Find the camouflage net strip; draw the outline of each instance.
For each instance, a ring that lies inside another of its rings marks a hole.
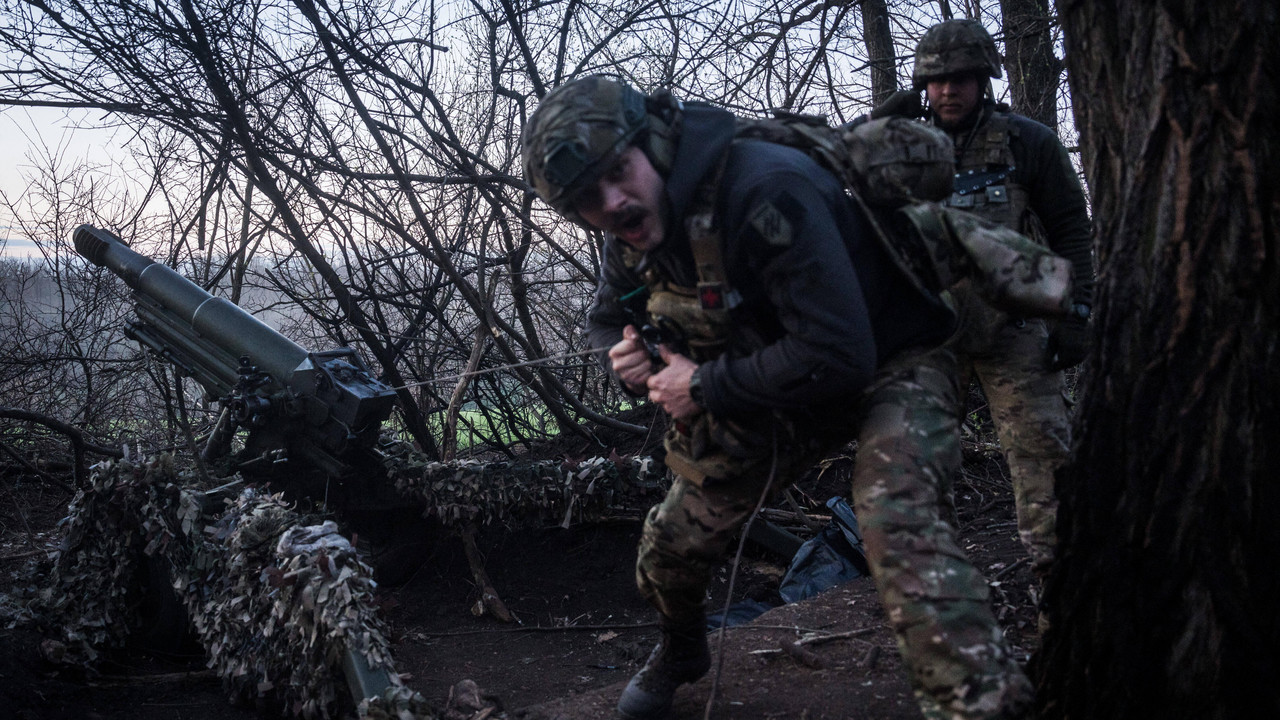
[[[171,458],[165,456],[141,466],[122,461],[95,466],[90,486],[73,500],[70,523],[49,594],[48,616],[60,626],[59,637],[45,642],[48,658],[91,668],[103,649],[121,647],[137,624],[139,566],[144,554],[163,557],[197,634],[234,701],[260,700],[303,719],[346,716],[354,704],[341,668],[347,649],[359,652],[371,668],[387,671],[391,684],[384,696],[361,703],[366,718],[435,718],[424,698],[400,684],[393,668],[388,641],[372,605],[373,573],[331,521],[311,525],[278,496],[248,489],[227,502],[217,502],[225,493],[196,490],[193,478],[175,472]]]
[[[384,463],[389,478],[403,495],[424,504],[424,515],[437,518],[445,525],[500,523],[509,527],[559,525],[568,528],[572,523],[597,521],[636,507],[648,508],[665,493],[666,468],[649,457],[595,457],[576,463],[549,461],[528,463],[469,461],[442,463],[428,460],[402,444],[386,452]]]

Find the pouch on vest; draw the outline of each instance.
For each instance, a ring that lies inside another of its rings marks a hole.
[[[704,411],[686,423],[676,423],[668,430],[664,440],[666,455],[665,463],[672,471],[699,486],[716,481],[730,481],[740,477],[760,473],[761,469],[767,470],[772,458],[773,439],[768,435],[768,422],[755,429],[743,423],[716,417]]]
[[[732,327],[729,309],[723,301],[717,306],[713,303],[704,303],[702,297],[704,288],[684,288],[672,286],[667,286],[651,292],[646,308],[650,321],[656,325],[670,341],[678,352],[687,352],[696,362],[705,362],[719,355],[724,349]]]
[[[799,434],[796,423],[775,413],[734,420],[715,417],[709,413],[702,413],[685,423],[675,423],[667,432],[663,442],[667,452],[665,462],[669,469],[699,487],[713,487],[720,484],[747,481],[762,483],[772,476],[777,483],[791,482],[834,448],[833,443],[816,439],[807,434]]]

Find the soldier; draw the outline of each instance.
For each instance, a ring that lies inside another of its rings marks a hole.
[[[1020,539],[1029,552],[1037,578],[1042,582],[1055,553],[1056,498],[1053,485],[1055,469],[1065,460],[1071,441],[1063,371],[1084,359],[1094,276],[1091,262],[1090,225],[1084,193],[1066,151],[1052,130],[993,102],[989,78],[1001,77],[1000,61],[993,40],[978,21],[959,18],[930,27],[916,48],[913,76],[914,92],[925,91],[929,121],[951,134],[957,153],[955,188],[948,204],[977,214],[1027,235],[1073,263],[1074,289],[1073,315],[1051,326],[1045,320],[1012,316],[989,306],[969,288],[952,291],[962,326],[953,343],[959,361],[962,392],[975,378],[984,392],[1013,480]]]
[[[659,404],[673,419],[664,443],[674,485],[645,521],[637,563],[637,587],[658,611],[662,640],[620,696],[618,711],[626,719],[665,717],[678,685],[698,680],[710,668],[704,606],[711,570],[764,495],[790,482],[828,451],[857,437],[860,450],[851,488],[872,572],[927,718],[1017,718],[1029,704],[1031,689],[992,615],[985,579],[964,555],[942,510],[941,485],[959,465],[957,394],[952,351],[941,345],[951,333],[955,318],[937,297],[923,294],[899,272],[838,180],[798,150],[758,140],[734,139],[735,117],[722,109],[678,101],[664,91],[646,97],[623,83],[593,75],[549,92],[523,130],[524,174],[539,196],[567,219],[606,233],[597,297],[587,319],[591,345],[610,348],[600,360],[630,392]],[[653,357],[645,343],[655,329],[663,335]],[[639,302],[638,317],[627,306]]]

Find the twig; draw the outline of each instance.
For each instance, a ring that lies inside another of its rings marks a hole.
[[[657,623],[652,621],[632,624],[611,624],[560,626],[551,627],[547,626],[527,626],[508,628],[498,628],[475,630],[439,632],[421,632],[414,635],[429,638],[435,638],[474,635],[537,632],[547,633],[577,631],[620,630],[642,629],[656,627]]]
[[[467,372],[457,375],[410,383],[392,388],[394,390],[407,389],[425,385],[455,383],[461,379],[546,363],[557,360],[573,358],[597,353],[610,348],[606,347],[601,347],[575,352],[571,352],[504,365],[486,369]]]
[[[190,424],[185,402],[185,395],[183,387],[183,379],[175,368],[174,375],[180,426],[187,441],[190,452],[194,460],[201,479],[207,484],[211,482],[210,475],[199,447],[198,447]],[[147,353],[148,363],[151,363],[151,354]]]
[[[882,628],[876,627],[869,627],[856,630],[824,635],[808,635],[792,642],[796,645],[800,646],[823,643],[835,640],[856,638],[873,633]],[[777,654],[783,651],[779,648],[767,648],[765,649],[749,651],[748,654],[755,655]]]
[[[993,581],[997,581],[1011,573],[1018,568],[1030,562],[1030,557],[1023,557],[996,573],[993,577]]]
[[[795,660],[806,667],[813,669],[823,669],[825,665],[822,659],[816,654],[802,647],[799,642],[793,641],[783,641],[780,645],[780,649]]]
[[[478,548],[476,540],[476,526],[469,522],[457,529],[475,582],[480,591],[479,612],[473,613],[478,615],[488,612],[500,621],[508,623],[516,620],[510,612],[495,590],[484,566],[483,558]]]
[[[820,635],[812,635],[804,637],[795,642],[802,645],[822,643],[835,640],[861,637],[865,635],[872,634],[881,628],[877,626],[873,626],[839,633]]]
[[[55,486],[71,494],[75,494],[75,489],[62,481],[38,468],[33,465],[14,450],[6,443],[0,443],[0,448],[16,462],[23,466],[27,471],[32,473],[46,482]]]
[[[881,628],[869,627],[857,630],[827,635],[811,635],[795,640],[785,639],[779,642],[779,646],[775,648],[766,648],[748,651],[747,655],[764,656],[786,654],[804,666],[814,669],[823,669],[826,665],[820,656],[804,648],[807,645],[813,645],[841,639],[857,639],[864,635],[872,634]],[[869,667],[878,660],[878,646],[872,644],[872,648],[863,658],[861,665]]]
[[[7,561],[24,559],[38,555],[56,552],[54,549],[40,548],[42,549],[37,549],[8,555],[0,556],[0,562],[7,562]]]
[[[85,472],[84,455],[88,452],[119,458],[123,456],[123,451],[95,445],[86,441],[82,432],[77,428],[54,418],[43,414],[0,405],[0,417],[35,422],[65,435],[70,441],[75,459],[73,470],[75,481],[78,488],[87,482]]]
[[[34,548],[39,547],[35,541],[35,534],[28,520],[27,515],[17,498],[10,489],[6,485],[5,490],[9,494],[13,501],[13,506],[27,531],[27,542]]]
[[[207,678],[216,677],[214,671],[205,669],[196,671],[134,676],[101,676],[98,681],[88,683],[89,687],[107,687],[141,685],[151,685],[198,678]]]
[[[784,494],[785,501],[794,513],[794,517],[800,521],[807,529],[813,532],[819,532],[822,528],[824,524],[811,517],[803,510],[795,499],[789,488]]]
[[[735,585],[746,540],[752,524],[763,506],[775,478],[777,463],[777,428],[774,426],[772,436],[772,450],[770,470],[760,496],[753,511],[742,528],[730,578],[722,617],[728,618]],[[717,646],[717,664],[710,693],[704,710],[704,720],[710,720],[712,711],[719,689],[723,669],[726,625],[722,623],[718,631]]]
[[[817,633],[826,633],[825,629],[818,628],[816,629],[802,628],[792,625],[767,625],[752,623],[750,624],[737,625],[726,628],[731,631],[743,631],[776,630],[790,631],[801,634],[805,636]]]

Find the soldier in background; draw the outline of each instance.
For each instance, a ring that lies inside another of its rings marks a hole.
[[[1070,427],[1063,370],[1077,365],[1085,356],[1094,276],[1091,259],[1090,223],[1084,193],[1067,152],[1051,129],[993,102],[989,78],[1001,77],[1000,60],[992,38],[978,21],[958,18],[931,27],[917,45],[913,75],[914,92],[926,91],[926,119],[950,134],[956,149],[955,192],[947,203],[1018,231],[1072,262],[1075,292],[1072,317],[1052,323],[1039,319],[1012,316],[989,306],[969,288],[952,291],[962,326],[953,343],[959,362],[962,393],[975,378],[984,392],[1012,476],[1020,538],[1030,555],[1037,578],[1042,582],[1055,554],[1057,501],[1054,489],[1054,471],[1066,458],[1070,444]]]
[[[944,510],[944,482],[959,468],[958,398],[953,353],[944,345],[955,319],[937,296],[924,294],[896,269],[840,181],[799,150],[759,140],[734,140],[735,118],[724,109],[678,101],[663,91],[647,97],[619,82],[593,75],[549,92],[522,132],[525,177],[541,198],[564,217],[606,234],[598,292],[587,323],[591,346],[611,348],[601,362],[629,391],[661,405],[673,419],[665,443],[673,488],[646,518],[637,561],[637,586],[659,612],[661,642],[621,695],[618,710],[625,719],[666,717],[678,685],[698,680],[710,667],[704,606],[711,570],[764,495],[789,483],[828,451],[857,438],[860,446],[851,489],[872,573],[927,718],[1019,718],[1029,705],[1031,689],[991,612],[986,581],[961,550]],[[660,320],[665,340],[654,360],[640,332],[646,320]],[[638,298],[644,304],[638,314],[627,310]]]

